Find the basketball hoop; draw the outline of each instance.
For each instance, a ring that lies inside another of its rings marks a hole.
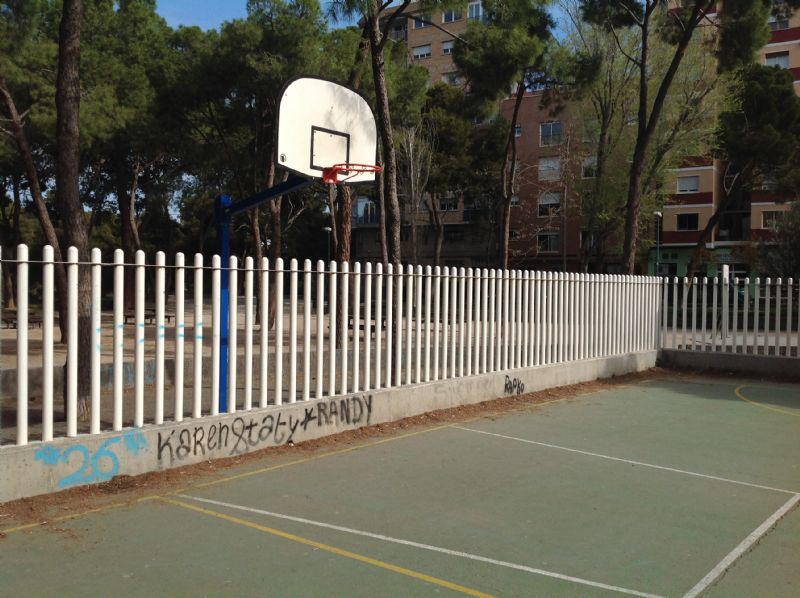
[[[363,173],[381,173],[382,167],[378,165],[347,163],[341,163],[323,169],[323,174],[322,179],[325,184],[336,184],[344,182]]]

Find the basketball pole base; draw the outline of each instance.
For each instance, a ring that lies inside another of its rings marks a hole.
[[[229,195],[216,196],[214,214],[217,227],[218,241],[218,252],[221,260],[220,317],[219,393],[218,413],[225,413],[229,412],[228,397],[229,334],[229,301],[231,289],[229,287],[230,237],[231,223],[233,216],[258,206],[277,197],[300,190],[313,184],[315,180],[292,175],[286,181],[238,202],[234,203]]]

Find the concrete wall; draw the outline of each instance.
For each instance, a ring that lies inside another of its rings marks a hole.
[[[788,377],[795,377],[800,378],[800,359],[792,357],[769,356],[683,350],[671,349],[663,349],[659,352],[660,364],[666,367],[685,368],[703,370],[718,370],[753,375]]]
[[[655,365],[656,351],[645,352],[474,376],[297,403],[293,404],[161,425],[147,425],[142,428],[69,439],[61,438],[50,442],[0,448],[0,502],[52,492],[75,486],[105,482],[118,475],[134,475],[192,464],[207,460],[238,455],[270,447],[309,440],[378,423],[393,421],[431,411],[484,401],[510,394],[519,394],[644,370]]]

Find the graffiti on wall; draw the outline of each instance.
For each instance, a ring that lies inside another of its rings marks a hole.
[[[302,415],[275,413],[239,416],[229,423],[220,421],[194,425],[168,431],[158,431],[157,456],[159,462],[165,461],[169,464],[182,461],[189,457],[205,456],[214,452],[214,457],[239,455],[258,447],[277,446],[292,443],[298,430],[307,431],[310,427],[323,428],[361,427],[370,424],[372,412],[372,395],[364,395],[316,401],[303,409]]]
[[[520,395],[524,393],[525,384],[518,378],[512,378],[507,375],[505,377],[504,390],[505,395],[513,394]]]
[[[63,489],[78,485],[108,481],[119,473],[120,461],[116,451],[124,451],[133,456],[137,456],[148,450],[146,438],[139,429],[130,429],[117,436],[107,440],[94,450],[89,449],[85,444],[75,444],[68,447],[63,450],[50,444],[44,446],[37,451],[35,459],[52,468],[63,466],[70,472],[58,480],[58,487]]]

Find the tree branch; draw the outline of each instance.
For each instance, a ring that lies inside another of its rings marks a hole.
[[[615,28],[611,25],[610,30],[616,43],[617,47],[622,54],[631,62],[637,65],[637,66],[641,66],[641,61],[633,57],[629,54],[623,49]]]
[[[388,33],[393,23],[408,7],[411,3],[411,0],[404,0],[392,13],[386,21],[381,32],[381,39],[377,47],[378,54],[382,52],[389,38]]]

